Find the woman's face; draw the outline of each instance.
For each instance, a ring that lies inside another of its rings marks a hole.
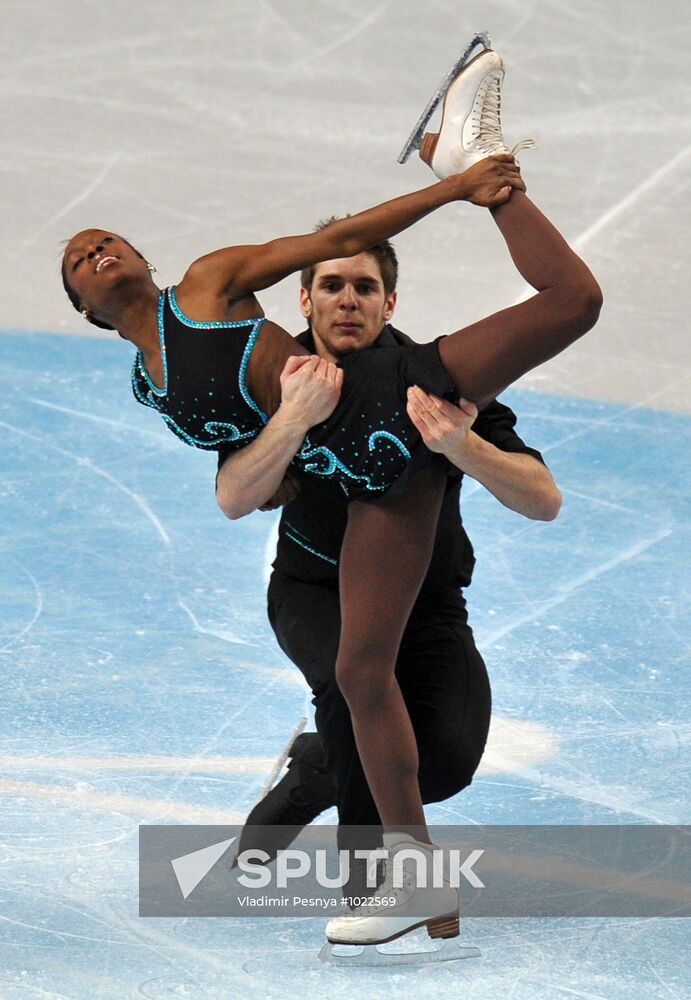
[[[78,297],[82,307],[98,316],[100,307],[107,304],[110,291],[125,279],[137,276],[149,276],[146,262],[127,242],[117,235],[103,230],[89,229],[76,234],[69,242],[64,251],[63,264],[67,281]]]

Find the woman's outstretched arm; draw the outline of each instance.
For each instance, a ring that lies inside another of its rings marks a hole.
[[[279,238],[263,245],[237,246],[218,250],[196,260],[190,267],[181,284],[203,283],[206,292],[232,299],[242,298],[272,285],[294,272],[320,261],[356,255],[379,241],[392,237],[443,205],[461,200],[488,207],[499,205],[509,199],[512,188],[524,189],[519,170],[512,156],[503,154],[482,161],[463,173],[338,221],[322,230],[304,235]]]

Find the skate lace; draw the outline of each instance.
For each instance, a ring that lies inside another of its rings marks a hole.
[[[357,907],[353,908],[352,916],[367,916],[371,915],[384,916],[404,897],[415,889],[415,877],[408,865],[404,864],[402,868],[401,886],[394,887],[393,882],[394,868],[393,859],[388,859],[384,865],[384,876],[382,881],[376,889],[370,894],[374,897],[382,898],[386,897],[395,899],[397,903],[386,906],[374,903],[369,904],[364,903]],[[370,875],[369,880],[373,880],[372,876],[373,868],[369,868]]]
[[[535,147],[535,141],[529,138],[522,140],[509,150],[503,137],[501,119],[501,75],[497,73],[490,73],[485,79],[476,99],[473,111],[472,124],[476,148],[481,152],[490,155],[501,152],[509,152],[514,155],[521,150]]]

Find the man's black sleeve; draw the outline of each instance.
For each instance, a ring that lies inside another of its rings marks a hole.
[[[515,431],[516,414],[507,406],[494,399],[479,414],[472,428],[479,436],[504,452],[522,453],[531,455],[543,464],[546,464],[540,452],[528,446]]]

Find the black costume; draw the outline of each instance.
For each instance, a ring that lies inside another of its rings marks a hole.
[[[186,443],[200,448],[215,449],[222,443],[225,447],[238,448],[255,438],[269,419],[249,394],[246,382],[247,367],[264,318],[239,321],[193,321],[184,315],[177,303],[174,287],[161,292],[158,303],[158,324],[164,380],[161,388],[152,382],[145,368],[141,351],[137,351],[132,372],[132,387],[136,400],[159,411],[167,426]]]
[[[299,496],[284,508],[280,523],[278,547],[268,594],[269,618],[282,649],[301,670],[313,693],[317,726],[326,757],[313,745],[291,764],[291,794],[301,797],[296,813],[304,811],[304,798],[312,790],[324,809],[329,803],[324,781],[325,770],[335,779],[331,804],[337,804],[340,824],[361,825],[378,824],[378,815],[356,750],[349,710],[335,680],[335,663],[340,634],[338,558],[347,519],[347,501],[338,485],[301,474]],[[419,778],[423,802],[443,801],[468,785],[482,757],[489,725],[491,700],[487,671],[470,629],[461,589],[470,584],[474,561],[473,550],[458,513],[462,475],[458,473],[447,480],[430,566],[404,633],[395,671],[416,735],[420,760]],[[540,453],[526,446],[514,429],[516,417],[509,408],[495,400],[478,415],[472,430],[503,451],[529,454],[542,461]],[[387,325],[368,356],[393,350],[405,355],[413,341]],[[266,823],[261,803],[248,819],[249,824]],[[309,330],[297,339],[312,352],[315,348]],[[231,450],[220,449],[219,466]]]
[[[413,345],[403,352],[394,346],[354,353],[343,361],[344,379],[339,402],[330,418],[310,429],[291,465],[322,480],[335,480],[349,499],[372,499],[382,495],[403,493],[418,470],[436,459],[422,444],[420,436],[406,414],[406,387],[415,384],[444,397],[455,394],[455,386],[440,361],[437,344]],[[159,411],[169,428],[189,445],[207,449],[221,449],[224,455],[251,442],[269,419],[252,398],[246,383],[247,367],[264,318],[239,321],[193,321],[183,314],[177,302],[173,287],[159,297],[158,322],[165,385],[157,387],[146,372],[141,352],[136,355],[132,373],[133,392],[138,401]]]

